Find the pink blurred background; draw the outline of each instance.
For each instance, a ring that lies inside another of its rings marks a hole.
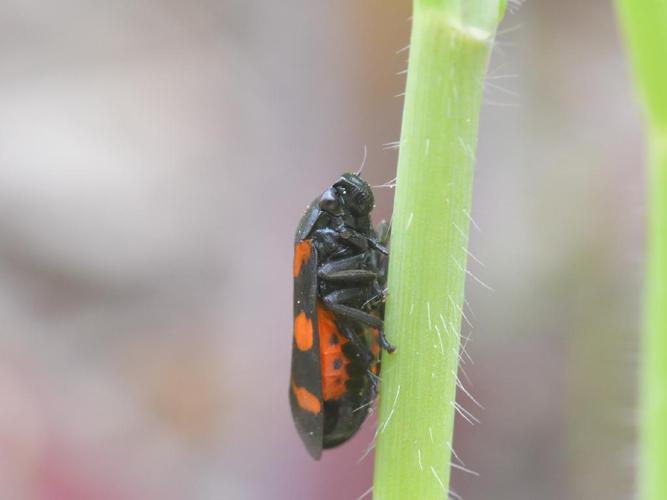
[[[367,146],[366,177],[376,185],[395,177],[396,151],[384,145],[398,139],[404,80],[407,52],[395,53],[409,42],[409,0],[247,2],[242,0],[6,1],[0,7],[0,498],[13,500],[356,499],[371,487],[372,454],[358,463],[372,437],[372,420],[354,440],[315,463],[306,454],[292,425],[287,399],[291,330],[291,263],[293,231],[305,205],[342,171],[357,169]],[[643,187],[641,129],[610,4],[596,0],[532,0],[505,18],[490,66],[482,117],[475,187],[471,251],[485,266],[470,261],[471,271],[496,290],[491,293],[471,279],[467,289],[471,362],[464,366],[473,395],[486,409],[477,409],[461,394],[461,400],[482,422],[474,427],[458,421],[454,449],[476,476],[454,470],[452,487],[466,500],[622,499],[631,497],[634,472],[635,380],[642,256]],[[378,218],[390,216],[393,191],[377,190]]]

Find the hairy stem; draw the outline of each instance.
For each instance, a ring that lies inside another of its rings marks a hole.
[[[374,491],[374,499],[441,499],[447,497],[455,411],[460,339],[473,173],[482,87],[500,7],[499,1],[415,0],[408,75],[401,138],[394,209],[386,318],[386,332],[398,349],[394,354],[383,356],[381,397],[378,422]]]
[[[641,453],[640,482],[641,500],[662,500],[667,498],[667,478],[665,474],[667,470],[667,133],[652,136],[650,141],[649,210],[648,264],[646,272],[645,323],[642,344],[641,401],[640,439]]]

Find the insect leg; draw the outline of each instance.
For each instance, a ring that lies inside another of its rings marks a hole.
[[[366,252],[354,256],[328,262],[320,267],[318,271],[318,277],[333,283],[356,285],[370,284],[377,280],[377,275],[373,270],[365,269],[367,257]]]
[[[369,348],[365,342],[345,320],[337,322],[341,334],[352,343],[359,356],[363,357],[364,365],[368,366],[372,359],[372,354]]]
[[[373,271],[361,269],[352,269],[348,270],[324,273],[318,272],[318,277],[326,280],[329,282],[352,286],[365,285],[369,285],[373,283],[377,280],[377,274]]]
[[[367,237],[370,246],[381,253],[388,257],[389,253],[389,252],[385,245],[381,243],[376,239],[372,237]]]
[[[377,226],[376,231],[377,237],[377,241],[382,245],[386,246],[389,240],[390,233],[391,229],[391,223],[383,219]]]
[[[369,367],[366,371],[367,376],[370,382],[373,396],[372,395],[373,399],[377,394],[378,383],[380,379],[380,378],[376,373],[372,371]]]
[[[347,305],[341,302],[347,302],[363,295],[366,291],[362,288],[357,289],[347,289],[334,291],[323,297],[322,299],[327,308],[331,310],[336,316],[342,319],[357,321],[378,329],[379,335],[379,341],[382,348],[389,352],[393,352],[396,348],[386,340],[383,329],[383,321],[378,317],[354,307]]]
[[[380,318],[365,312],[357,308],[346,304],[357,302],[364,299],[367,292],[367,288],[348,288],[334,291],[322,297],[324,304],[335,314],[341,318],[358,321],[375,328],[383,328],[383,322]]]

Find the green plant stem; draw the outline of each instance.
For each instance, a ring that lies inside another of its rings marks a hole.
[[[374,490],[375,500],[406,499],[441,499],[447,497],[454,422],[461,325],[474,162],[482,87],[498,16],[499,3],[491,1],[488,10],[462,12],[464,3],[441,0],[415,0],[408,75],[401,138],[393,219],[386,322],[387,336],[398,348],[395,353],[383,356],[381,397],[378,422]],[[466,23],[468,19],[475,20],[476,26]]]
[[[639,488],[641,500],[667,500],[667,134],[653,134],[649,141],[650,154],[649,167],[649,212],[648,263],[646,272],[645,323],[641,349],[642,357],[640,400],[641,411]]]
[[[667,66],[664,61],[667,56],[667,2],[652,0],[617,0],[618,13],[624,31],[647,121],[649,157],[648,184],[647,266],[646,270],[644,331],[641,345],[640,404],[640,463],[638,487],[640,500],[667,500],[667,242]]]

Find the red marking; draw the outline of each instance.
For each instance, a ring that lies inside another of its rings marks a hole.
[[[311,320],[305,316],[305,312],[300,312],[294,320],[294,335],[297,348],[302,351],[306,351],[312,348],[314,340],[313,324]]]
[[[349,379],[346,368],[350,362],[345,356],[341,347],[349,341],[340,333],[335,322],[333,313],[327,309],[318,301],[317,312],[318,310],[318,324],[320,343],[320,351],[322,378],[322,396],[325,401],[334,399],[338,399],[342,397],[346,390],[346,383]],[[335,366],[336,360],[343,361],[337,369]],[[338,342],[332,343],[331,338],[335,338]]]
[[[295,396],[298,404],[300,408],[316,415],[320,413],[321,409],[321,404],[318,398],[304,387],[299,387],[292,381],[291,385],[291,389]]]
[[[295,245],[295,251],[293,269],[293,275],[295,279],[299,275],[301,271],[302,265],[308,262],[310,258],[311,254],[311,240],[304,240]]]

